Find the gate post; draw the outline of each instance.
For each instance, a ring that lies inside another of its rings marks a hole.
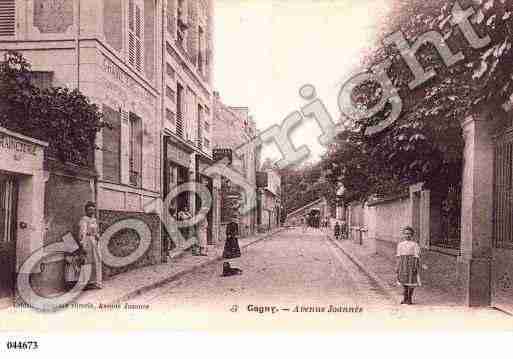
[[[464,150],[463,180],[462,185],[461,232],[461,254],[458,260],[459,273],[465,290],[465,303],[470,306],[489,306],[491,302],[491,261],[493,229],[493,187],[494,145],[492,135],[492,124],[485,114],[481,113],[468,117],[461,123],[465,143]]]

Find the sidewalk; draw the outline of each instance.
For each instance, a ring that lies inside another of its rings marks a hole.
[[[339,241],[333,240],[332,234],[327,234],[328,238],[339,248],[363,271],[371,278],[398,303],[402,300],[403,292],[403,288],[397,284],[396,280],[395,265],[394,261],[374,251],[369,245],[361,245],[351,240],[343,240]],[[423,285],[415,290],[414,298],[415,304],[427,306],[435,306],[448,307],[457,306],[461,307],[461,304],[455,296],[448,292],[428,285]]]
[[[219,244],[214,246],[209,246],[208,251],[208,256],[193,256],[190,251],[179,253],[165,263],[160,264],[137,269],[117,275],[103,283],[103,289],[99,290],[88,290],[82,293],[76,302],[82,304],[93,303],[112,304],[129,300],[141,294],[176,280],[183,276],[208,265],[222,260],[223,245]],[[284,228],[280,228],[273,231],[249,237],[239,239],[239,244],[242,249],[268,238],[281,231]]]

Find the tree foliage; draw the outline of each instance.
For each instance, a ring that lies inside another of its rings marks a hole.
[[[14,52],[7,52],[0,64],[0,123],[2,127],[48,142],[50,154],[65,162],[68,161],[80,165],[91,165],[96,134],[105,124],[102,120],[102,115],[97,106],[89,101],[80,91],[57,87],[53,87],[46,89],[40,89],[31,82],[31,66],[21,54]]]
[[[363,61],[367,69],[388,60],[391,64],[387,71],[402,101],[403,108],[399,119],[384,131],[370,137],[362,135],[366,128],[382,121],[389,116],[391,108],[390,103],[375,116],[355,123],[354,128],[339,136],[326,156],[325,166],[332,184],[342,182],[346,188],[348,197],[365,198],[371,195],[390,193],[410,183],[421,181],[440,190],[446,190],[461,183],[461,175],[464,144],[460,121],[478,109],[486,108],[492,113],[502,112],[502,103],[513,97],[512,72],[513,54],[511,43],[513,32],[513,2],[504,0],[473,0],[457,1],[463,10],[471,6],[475,13],[470,18],[473,27],[480,38],[490,37],[489,45],[473,49],[458,26],[452,23],[454,0],[392,0],[392,11],[381,24],[375,48]],[[438,31],[454,54],[461,52],[465,58],[450,67],[446,65],[434,46],[428,43],[420,47],[415,56],[426,71],[433,69],[437,74],[419,87],[411,89],[409,85],[414,76],[395,44],[385,45],[384,38],[400,30],[411,45],[421,36],[429,31]],[[356,105],[370,108],[378,102],[382,95],[382,89],[374,83],[364,83],[353,92],[352,99]]]

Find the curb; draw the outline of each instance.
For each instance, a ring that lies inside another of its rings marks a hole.
[[[109,302],[108,305],[117,304],[121,302],[127,301],[145,293],[152,290],[177,280],[184,276],[188,274],[193,273],[209,265],[222,261],[223,259],[222,255],[219,255],[200,264],[187,269],[183,270],[168,277],[157,281],[142,287],[135,289],[124,295],[120,297]],[[275,231],[271,233],[267,233],[256,239],[252,241],[241,246],[241,250],[260,242],[284,230],[284,228]]]
[[[395,288],[392,287],[379,277],[376,273],[371,270],[350,252],[343,248],[343,246],[335,241],[334,239],[327,235],[328,240],[331,242],[349,258],[354,264],[372,280],[385,292],[387,296],[395,300],[401,297],[396,293]]]

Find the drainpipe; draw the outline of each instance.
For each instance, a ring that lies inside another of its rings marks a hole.
[[[76,86],[77,90],[80,90],[80,38],[81,16],[81,0],[77,0],[78,13],[77,20],[77,28],[75,40],[76,60]]]
[[[165,100],[163,95],[165,86],[165,70],[166,57],[165,46],[166,42],[164,25],[166,17],[166,14],[163,1],[160,2],[161,14],[160,21],[161,37],[160,41],[161,45],[161,67],[160,71],[161,75],[160,98],[161,106],[160,110],[161,124],[159,132],[161,153],[160,154],[160,191],[162,199],[162,205],[159,209],[161,221],[167,220],[168,208],[164,209],[164,190],[166,186],[165,181],[166,180],[165,171],[167,170],[165,156],[167,156],[167,147],[165,138],[163,131],[164,127],[165,109]],[[162,255],[162,263],[168,263],[168,255],[169,247],[168,243],[164,243],[163,239],[166,237],[165,228],[162,224],[160,233],[161,237]]]

